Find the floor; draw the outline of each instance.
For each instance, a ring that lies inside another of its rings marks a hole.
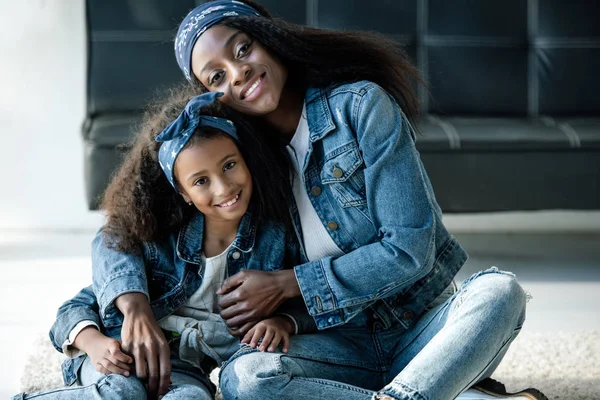
[[[457,278],[462,280],[475,272],[495,265],[502,269],[513,271],[532,298],[528,306],[528,318],[524,329],[533,332],[563,332],[600,331],[600,234],[550,233],[545,234],[455,233],[471,257]],[[22,356],[35,335],[48,330],[61,303],[73,295],[83,286],[91,282],[90,242],[95,232],[48,232],[33,233],[21,232],[0,232],[0,347],[4,356],[4,362],[0,364],[0,398],[8,398],[19,391],[19,378],[23,365]]]

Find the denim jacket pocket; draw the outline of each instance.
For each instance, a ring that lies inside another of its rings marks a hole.
[[[329,153],[326,157],[321,173],[321,180],[323,185],[329,185],[335,198],[343,208],[363,206],[367,205],[365,181],[362,167],[363,161],[356,143],[350,143],[340,147]]]

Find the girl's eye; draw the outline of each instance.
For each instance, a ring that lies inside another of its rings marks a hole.
[[[219,71],[212,75],[209,80],[209,85],[213,85],[219,82],[224,74],[224,72],[223,71]]]
[[[227,170],[228,170],[232,169],[236,164],[236,162],[232,162],[234,161],[227,163],[224,167],[225,172]]]
[[[198,180],[194,182],[194,185],[198,186],[203,185],[207,182],[207,179],[205,178],[202,178],[198,179]]]
[[[251,46],[252,42],[250,41],[246,42],[244,42],[239,48],[236,57],[239,58],[240,58],[247,54]]]

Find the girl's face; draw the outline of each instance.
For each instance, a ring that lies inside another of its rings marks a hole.
[[[207,220],[223,222],[239,222],[247,209],[252,195],[252,179],[246,163],[233,140],[225,136],[219,136],[214,138],[202,138],[181,152],[177,158],[174,167],[174,174],[177,180],[182,196],[186,202],[192,202],[198,210],[204,214]]]
[[[218,25],[210,28],[200,36],[194,47],[192,54],[192,72],[208,90],[213,91],[223,92],[224,96],[220,100],[237,111],[250,115],[263,116],[276,110],[279,104],[287,78],[287,69],[259,43],[243,32],[223,25]]]

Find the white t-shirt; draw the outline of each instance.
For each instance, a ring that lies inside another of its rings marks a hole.
[[[292,185],[293,193],[298,209],[302,231],[302,238],[307,257],[311,261],[330,256],[337,257],[343,255],[344,253],[331,238],[313,206],[306,191],[303,172],[306,155],[308,151],[309,141],[309,128],[306,116],[306,106],[304,105],[299,123],[295,133],[290,143],[287,147],[294,168],[292,180]]]

